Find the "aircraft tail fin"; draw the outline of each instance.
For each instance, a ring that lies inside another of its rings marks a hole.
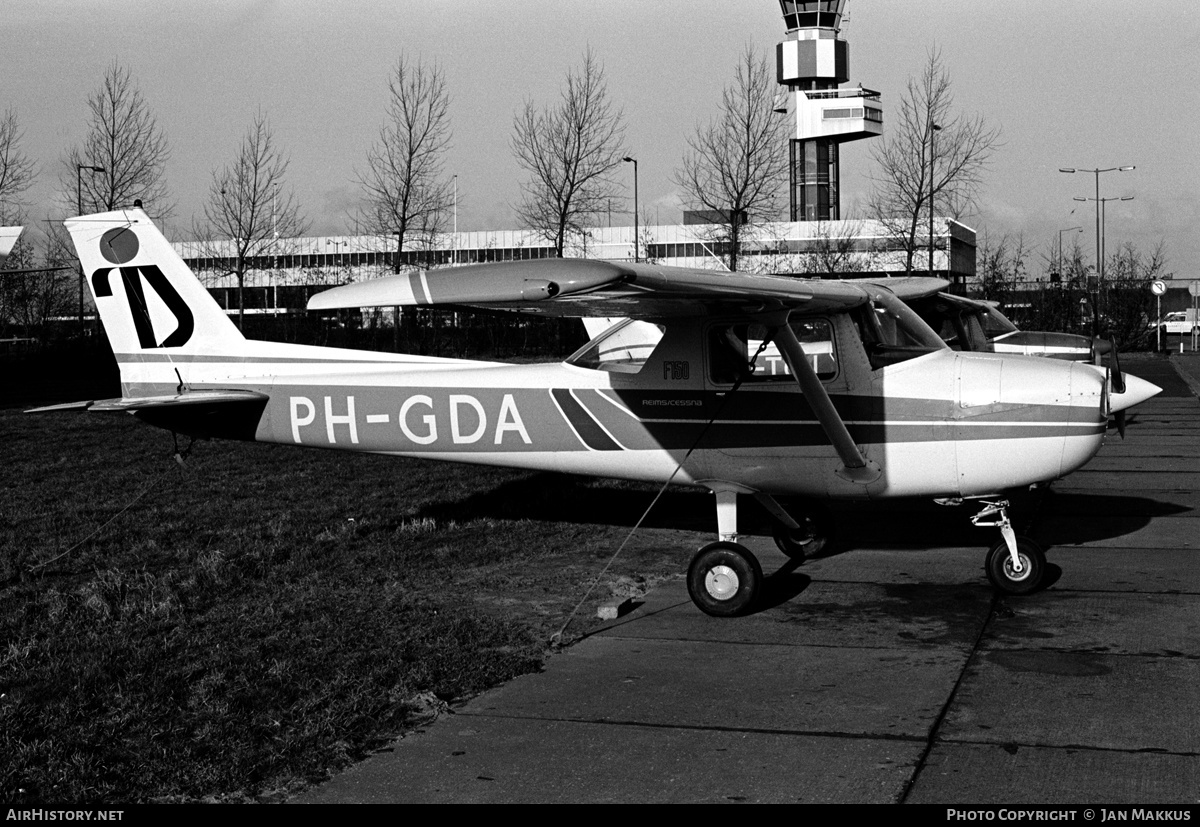
[[[140,208],[70,218],[64,223],[73,240],[104,329],[119,363],[144,360],[145,354],[199,354],[216,355],[235,352],[245,340],[237,328],[156,227]]]

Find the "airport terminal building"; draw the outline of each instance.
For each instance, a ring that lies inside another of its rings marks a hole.
[[[328,287],[419,269],[554,257],[554,247],[530,229],[443,233],[422,246],[406,250],[397,258],[394,237],[371,235],[325,236],[278,239],[265,254],[252,258],[245,280],[244,302],[248,312],[278,313],[303,310],[310,295]],[[742,271],[810,278],[904,275],[907,257],[902,240],[880,221],[772,222],[754,227],[743,247],[739,264]],[[638,228],[637,260],[664,265],[723,270],[722,250],[714,224],[684,223]],[[930,272],[951,281],[954,292],[964,292],[975,279],[976,231],[954,220],[940,218],[935,222],[930,269],[928,237],[919,236],[911,272],[922,275]],[[175,249],[226,309],[238,308],[235,252],[231,242],[176,242]],[[596,227],[576,236],[564,252],[566,257],[631,262],[635,261],[634,227]]]

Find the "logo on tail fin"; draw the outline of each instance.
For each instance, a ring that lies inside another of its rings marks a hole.
[[[194,317],[187,304],[156,265],[149,264],[140,266],[99,269],[92,274],[92,283],[95,296],[99,298],[113,296],[109,276],[115,270],[119,270],[125,289],[125,293],[141,349],[178,347],[187,343],[194,331]],[[178,322],[177,328],[160,343],[156,339],[142,283],[143,279],[155,292]],[[127,235],[134,238],[132,254],[123,259],[129,261],[137,251],[136,237],[128,231]],[[119,258],[129,251],[127,245],[120,249]]]
[[[116,265],[125,264],[132,260],[137,254],[140,246],[139,240],[133,230],[127,227],[109,229],[103,235],[100,242],[100,250],[105,259]]]

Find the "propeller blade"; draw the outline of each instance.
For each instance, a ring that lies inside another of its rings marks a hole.
[[[1123,408],[1115,413],[1115,419],[1119,435],[1120,435],[1123,440],[1125,438],[1126,424],[1126,412]]]
[[[1109,341],[1110,349],[1112,388],[1114,393],[1120,394],[1126,392],[1126,387],[1124,377],[1120,367],[1117,344],[1113,336]]]

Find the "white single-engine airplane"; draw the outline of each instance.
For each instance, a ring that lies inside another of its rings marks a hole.
[[[995,302],[981,301],[941,292],[907,302],[954,350],[961,350],[1033,356],[1087,362],[1111,352],[1113,341],[1069,333],[1021,330],[1000,312]]]
[[[787,495],[813,500],[921,497],[983,501],[973,523],[1000,527],[1001,538],[986,555],[987,578],[1001,591],[1024,594],[1037,588],[1046,566],[1043,551],[1011,528],[1004,491],[1058,479],[1087,463],[1103,443],[1109,413],[1135,405],[1160,389],[1129,375],[1119,395],[1104,372],[1080,363],[951,351],[898,297],[931,292],[928,280],[893,280],[888,284],[809,280],[588,260],[549,260],[478,265],[382,278],[332,289],[311,298],[309,309],[446,306],[576,317],[628,317],[560,364],[516,365],[247,341],[139,208],[74,218],[66,221],[120,369],[122,398],[43,408],[130,412],[154,425],[193,437],[241,439],[700,486],[715,494],[719,540],[698,550],[688,570],[688,592],[701,611],[723,617],[752,608],[763,581],[760,564],[737,540],[737,495],[753,495],[776,518],[775,542],[796,558],[824,542],[813,510],[789,514],[774,498]],[[763,371],[754,356],[772,342],[787,369]]]

